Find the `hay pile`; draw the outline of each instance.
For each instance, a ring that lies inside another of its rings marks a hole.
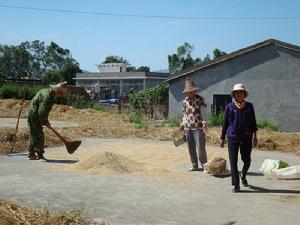
[[[174,133],[176,133],[177,128],[163,127],[150,127],[147,129],[136,129],[133,124],[129,123],[128,115],[122,114],[114,114],[107,112],[103,112],[90,109],[76,109],[72,107],[63,105],[54,105],[49,116],[50,120],[70,121],[78,123],[79,127],[70,127],[62,128],[59,130],[62,135],[74,140],[79,139],[92,137],[105,138],[139,138],[157,140],[166,140],[171,141]],[[300,134],[295,134],[280,132],[273,132],[269,130],[259,130],[258,135],[258,148],[264,150],[278,150],[300,154]],[[20,107],[21,100],[7,99],[9,100],[0,100],[0,117],[9,117],[17,118]],[[7,140],[1,137],[14,132],[5,127],[4,129],[0,129],[0,152],[5,153],[11,144],[11,136]],[[207,143],[219,145],[220,128],[209,128],[207,134]],[[55,136],[46,130],[46,146],[55,146],[62,145]],[[22,150],[26,149],[27,134],[25,136],[17,139],[17,145],[19,143]],[[22,112],[22,118],[26,115],[27,108],[30,102],[26,100]],[[25,128],[24,133],[27,132]]]
[[[152,175],[156,175],[168,173],[168,169],[157,167],[151,166],[147,164],[136,161],[122,155],[106,151],[100,152],[95,154],[88,158],[73,165],[67,168],[70,171],[76,171],[85,172],[91,174],[101,173],[104,174],[135,174]]]
[[[12,202],[0,199],[0,224],[3,225],[71,225],[69,224],[76,225],[109,225],[109,223],[103,222],[94,222],[90,220],[85,219],[80,216],[80,212],[76,211],[70,212],[51,212],[43,210],[38,210],[22,206]]]

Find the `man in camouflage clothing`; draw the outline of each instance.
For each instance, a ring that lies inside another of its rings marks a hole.
[[[28,156],[29,160],[46,160],[43,155],[44,153],[44,139],[43,126],[46,126],[47,128],[51,128],[51,124],[49,123],[48,118],[51,109],[55,102],[55,99],[58,98],[63,97],[66,90],[66,86],[67,82],[63,82],[56,85],[52,85],[48,88],[41,89],[35,96],[32,100],[30,105],[28,109],[28,125],[30,137],[29,138],[29,152]]]

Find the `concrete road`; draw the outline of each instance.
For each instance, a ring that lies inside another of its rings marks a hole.
[[[17,123],[17,118],[0,118],[0,128],[15,128]],[[50,119],[50,123],[51,123],[53,127],[71,127],[78,126],[78,124],[74,122],[66,121],[68,122],[60,121],[51,121]],[[20,118],[18,128],[27,127],[27,119],[25,118]]]
[[[193,179],[180,182],[162,182],[151,177],[123,175],[90,175],[77,172],[64,172],[55,170],[77,162],[73,159],[55,160],[45,163],[27,160],[26,155],[12,156],[0,156],[0,198],[10,199],[32,207],[37,207],[58,210],[82,209],[84,214],[92,218],[102,218],[116,225],[135,224],[214,225],[228,224],[247,225],[293,225],[300,224],[300,180],[269,180],[260,175],[257,171],[265,158],[281,159],[292,165],[300,165],[300,157],[284,153],[254,151],[250,173],[248,179],[251,188],[243,188],[241,193],[231,193],[230,177],[226,178],[218,178],[206,175],[201,172],[194,172],[190,175]],[[143,143],[159,145],[158,141],[119,139],[85,139],[82,145],[88,155],[89,146],[97,146],[101,147],[130,145],[134,146]],[[49,153],[66,152],[62,147],[45,150]],[[188,160],[185,164],[175,169],[185,172],[189,165]],[[209,145],[207,151],[225,151]],[[173,144],[169,142],[161,142],[164,146]]]

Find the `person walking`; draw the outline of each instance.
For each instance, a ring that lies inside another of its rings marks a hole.
[[[238,157],[238,153],[240,149],[241,158],[243,162],[243,167],[240,175],[243,186],[248,187],[248,182],[246,178],[247,173],[250,167],[251,162],[251,158],[252,146],[257,146],[257,128],[255,112],[252,103],[245,101],[245,99],[249,94],[244,84],[235,84],[231,93],[231,95],[234,99],[234,102],[228,104],[225,108],[224,119],[220,140],[220,145],[223,149],[225,141],[225,137],[227,136],[228,142],[228,147],[229,157],[231,169],[231,179],[233,188],[232,192],[240,192],[239,178],[238,165],[237,167]]]
[[[43,125],[50,129],[51,125],[49,122],[48,117],[52,107],[54,105],[56,98],[60,98],[64,96],[66,89],[67,82],[63,82],[56,85],[52,85],[48,88],[44,88],[37,92],[37,93],[30,103],[27,114],[28,117],[27,120],[29,131],[29,144],[28,148],[29,152],[28,156],[29,160],[42,160],[47,161],[43,154],[44,154],[44,138]]]
[[[204,98],[197,94],[196,92],[198,89],[190,77],[186,78],[185,88],[182,92],[187,95],[183,102],[183,119],[179,129],[180,131],[185,133],[186,138],[188,146],[188,149],[192,166],[188,171],[196,171],[200,170],[198,160],[198,158],[202,169],[204,170],[203,166],[207,161],[206,145],[206,141],[205,132],[207,127],[206,123],[203,119],[203,115],[201,115],[201,107],[207,107],[206,103],[204,102]],[[198,149],[198,155],[196,154]]]

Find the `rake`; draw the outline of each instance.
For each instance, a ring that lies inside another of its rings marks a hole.
[[[53,131],[56,136],[64,143],[69,154],[71,154],[75,152],[80,145],[81,143],[82,142],[78,140],[74,141],[68,141],[62,136],[52,127],[48,128]]]

